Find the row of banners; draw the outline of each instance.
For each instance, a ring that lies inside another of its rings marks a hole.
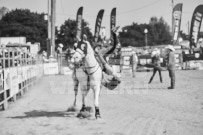
[[[198,36],[200,29],[202,21],[203,15],[203,5],[200,5],[196,7],[193,14],[190,29],[190,36],[189,38],[190,42],[190,46],[195,46],[198,40]],[[183,4],[181,3],[179,3],[175,5],[173,9],[172,22],[173,41],[173,44],[177,44],[178,42],[181,24],[181,20],[182,14]],[[99,40],[99,35],[104,11],[105,10],[101,9],[98,14],[96,20],[94,36],[94,42],[98,42]],[[80,7],[78,10],[76,18],[77,22],[77,38],[81,40],[82,38],[83,40],[82,27],[82,23],[83,7]],[[112,36],[112,28],[116,26],[116,8],[113,8],[111,12],[110,19],[110,28],[111,38]]]
[[[82,18],[83,14],[83,7],[80,7],[77,12],[76,18],[77,26],[77,39],[79,40],[83,40],[83,27],[82,22],[83,16]],[[97,42],[95,43],[99,42],[99,37],[102,21],[103,16],[104,12],[104,9],[102,9],[98,12],[95,25],[94,40],[94,42]],[[112,37],[112,27],[113,29],[116,25],[116,8],[113,8],[111,12],[110,19],[110,31]]]
[[[194,46],[195,48],[198,41],[198,35],[200,31],[202,21],[203,17],[203,5],[200,5],[196,7],[193,13],[192,18],[190,29],[190,38],[189,36],[190,47]],[[173,44],[177,44],[178,43],[180,28],[181,24],[182,10],[183,4],[181,3],[179,3],[175,5],[173,9],[172,22],[173,41]]]
[[[196,44],[198,40],[198,36],[200,29],[203,17],[203,5],[200,5],[196,7],[193,14],[190,29],[190,35],[189,39],[190,43],[190,47],[192,46],[196,46]],[[183,5],[182,3],[178,3],[173,7],[172,22],[173,41],[173,44],[177,44],[178,43],[181,24],[181,20],[182,14]],[[98,14],[96,20],[94,36],[94,42],[98,42],[99,40],[99,35],[104,11],[105,10],[101,9]],[[76,18],[77,24],[77,37],[79,40],[83,39],[82,28],[82,23],[83,7],[80,7],[78,10]],[[111,35],[110,39],[112,36],[112,28],[116,26],[116,8],[113,8],[111,12],[110,19],[110,31]]]
[[[19,84],[25,81],[34,77],[41,78],[43,74],[43,65],[41,64],[37,64],[39,65],[34,65],[19,67],[15,67],[1,70],[0,73],[0,91],[5,90],[11,89],[10,90],[10,96],[12,96],[18,93],[19,91]]]

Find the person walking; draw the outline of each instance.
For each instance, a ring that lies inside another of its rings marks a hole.
[[[57,48],[57,56],[58,64],[60,71],[61,74],[62,66],[62,57],[63,49],[62,51],[63,47],[63,44],[61,43],[60,42]]]
[[[132,52],[131,60],[132,68],[133,77],[134,79],[135,75],[137,67],[138,59],[137,55],[135,51]]]
[[[152,64],[154,68],[153,69],[153,73],[148,83],[150,84],[152,81],[157,71],[159,72],[160,82],[162,83],[163,82],[162,79],[161,70],[160,66],[161,68],[160,63],[160,51],[156,48],[155,48],[152,53],[151,55],[152,59]]]
[[[174,50],[173,46],[169,45],[165,48],[166,50],[166,58],[167,68],[169,72],[169,76],[171,80],[171,86],[167,88],[170,89],[174,89],[175,87],[175,59],[174,54],[175,48]]]

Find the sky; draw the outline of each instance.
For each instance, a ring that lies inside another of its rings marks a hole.
[[[83,19],[88,22],[92,33],[94,33],[95,24],[97,15],[100,9],[104,9],[105,10],[102,22],[102,26],[106,26],[106,34],[108,38],[110,31],[110,16],[111,10],[115,7],[117,8],[117,12],[116,25],[123,27],[127,25],[131,25],[133,22],[138,24],[149,23],[150,17],[156,17],[158,18],[163,17],[170,27],[172,22],[171,20],[172,16],[172,0],[56,0],[56,26],[59,26],[63,24],[65,20],[69,19],[76,19],[76,14],[79,7],[83,6]],[[48,0],[0,0],[0,7],[4,6],[10,10],[18,8],[29,9],[34,12],[43,13],[47,13]],[[181,29],[184,33],[188,34],[188,22],[191,22],[192,15],[195,9],[198,5],[203,4],[203,0],[173,0],[174,6],[179,3],[183,3],[183,9],[181,25]],[[203,31],[202,27],[200,31]]]

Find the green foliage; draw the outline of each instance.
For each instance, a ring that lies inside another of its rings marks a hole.
[[[170,29],[168,25],[164,20],[163,18],[157,19],[159,18],[153,17],[150,20],[149,24],[140,24],[134,23],[131,25],[124,27],[122,32],[120,32],[120,37],[122,46],[133,46],[140,47],[145,46],[145,36],[146,36],[144,32],[145,29],[148,29],[147,38],[147,45],[149,46],[158,45],[169,44],[171,41]]]
[[[40,42],[42,48],[46,48],[47,29],[47,23],[44,19],[44,13],[40,14],[29,11],[31,10],[25,9],[16,9],[4,15],[0,21],[0,37],[17,37],[21,36],[26,37],[27,42],[32,42],[32,43],[36,42]]]
[[[47,48],[46,47],[47,31],[47,21],[44,20],[44,13],[40,13],[42,14],[31,12],[27,9],[16,9],[4,15],[0,21],[0,37],[10,37],[23,36],[27,38],[27,42],[40,42],[43,49]],[[155,17],[152,17],[149,22],[149,24],[140,24],[134,23],[130,25],[123,27],[123,31],[120,32],[120,36],[121,46],[135,46],[140,47],[145,46],[145,36],[144,29],[148,29],[147,39],[148,43],[148,46],[168,44],[171,42],[171,37],[169,27],[162,17],[159,19]],[[56,46],[60,43],[64,44],[64,49],[69,47],[73,47],[73,45],[76,41],[76,20],[67,19],[60,27],[59,31],[56,30]],[[91,32],[87,22],[83,20],[83,34],[86,34],[89,41],[92,42],[93,40],[93,36]]]
[[[77,30],[76,25],[76,20],[73,20],[69,19],[65,21],[63,25],[61,25],[60,30],[58,32],[57,37],[56,44],[62,43],[64,45],[64,49],[71,47],[73,47],[73,46],[76,41],[76,34]],[[88,39],[88,40],[92,41],[93,37],[92,33],[91,32],[89,27],[88,26],[89,24],[83,20],[82,26],[83,26],[82,30],[84,35],[85,34],[86,34]]]
[[[9,9],[5,7],[0,7],[0,21],[2,17],[8,12],[9,12]]]

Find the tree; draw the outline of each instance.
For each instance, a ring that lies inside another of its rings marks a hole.
[[[138,25],[137,23],[132,23],[134,24],[124,27],[122,32],[120,33],[121,45],[124,46],[135,46],[140,47],[144,45],[144,29],[147,27],[149,27],[145,24]]]
[[[47,28],[47,24],[45,20],[44,19],[44,15],[42,12],[41,14],[32,12],[30,10],[26,9],[16,9],[9,12],[2,17],[2,20],[0,20],[0,36],[3,37],[17,37],[21,36],[26,37],[26,41],[31,43],[40,42],[41,46],[41,48],[46,49]]]
[[[149,22],[149,24],[140,24],[134,23],[131,25],[123,27],[123,31],[121,32],[120,33],[120,37],[122,46],[133,46],[140,47],[145,46],[145,36],[144,29],[148,29],[147,37],[148,43],[149,46],[165,44],[169,44],[171,41],[170,29],[167,23],[166,23],[162,17],[159,19],[155,17],[152,17]]]
[[[62,43],[64,45],[64,49],[71,47],[73,47],[73,46],[76,41],[76,29],[77,31],[76,24],[76,20],[73,20],[69,19],[65,21],[63,25],[60,26],[60,30],[58,32],[57,37],[56,44]],[[82,30],[84,35],[85,34],[86,34],[89,41],[92,41],[93,40],[93,36],[91,32],[89,27],[88,26],[89,24],[85,21],[83,20],[82,26],[83,26]]]
[[[0,21],[1,19],[5,14],[9,12],[9,9],[5,7],[1,7],[0,10]]]
[[[172,38],[170,34],[170,28],[168,24],[166,23],[162,17],[159,19],[155,17],[152,17],[150,20],[149,24],[150,28],[149,32],[151,35],[151,45],[156,45],[167,44],[171,43],[171,40]]]

